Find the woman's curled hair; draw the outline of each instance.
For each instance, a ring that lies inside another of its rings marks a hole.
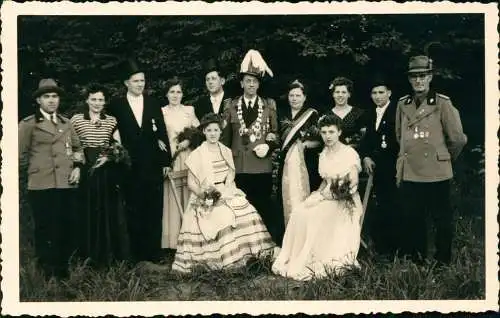
[[[336,126],[338,130],[342,130],[342,123],[341,119],[333,115],[329,114],[328,115],[324,115],[319,118],[318,125],[319,128],[331,126]]]

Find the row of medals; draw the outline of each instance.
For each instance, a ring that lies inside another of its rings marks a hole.
[[[428,138],[430,134],[429,131],[419,131],[417,126],[415,128],[413,136],[413,139],[419,139]],[[382,134],[381,148],[385,149],[387,146],[386,138],[385,133],[383,136]]]

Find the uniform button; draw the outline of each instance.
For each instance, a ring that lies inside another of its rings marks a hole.
[[[408,155],[406,151],[404,154],[404,156],[407,156]]]
[[[428,153],[424,153],[424,156],[427,157],[428,155]]]

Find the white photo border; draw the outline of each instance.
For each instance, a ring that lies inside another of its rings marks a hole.
[[[85,315],[94,316],[111,314],[117,316],[139,315],[148,316],[160,314],[171,315],[199,314],[206,315],[214,313],[227,314],[243,313],[254,314],[291,314],[300,312],[307,314],[393,312],[392,313],[438,311],[444,313],[461,311],[470,312],[498,311],[498,238],[499,228],[497,220],[498,208],[497,186],[499,182],[498,168],[498,155],[499,151],[497,133],[499,127],[498,104],[499,100],[498,79],[498,11],[497,4],[437,2],[433,3],[415,2],[400,3],[392,2],[369,2],[317,3],[313,2],[289,3],[284,2],[272,3],[249,2],[245,3],[221,2],[211,4],[199,1],[191,2],[180,2],[100,3],[96,2],[74,3],[66,1],[50,3],[37,2],[17,3],[8,0],[1,6],[2,32],[1,36],[2,52],[2,117],[3,137],[1,141],[2,159],[2,168],[1,172],[3,191],[1,199],[2,221],[0,228],[2,239],[2,277],[1,288],[3,296],[2,303],[2,314],[17,315]],[[18,101],[17,44],[17,18],[22,15],[221,15],[326,14],[358,14],[363,13],[378,14],[481,13],[485,18],[485,149],[486,155],[485,226],[486,300],[380,301],[261,301],[257,302],[241,301],[143,302],[19,302],[19,222],[17,106]]]

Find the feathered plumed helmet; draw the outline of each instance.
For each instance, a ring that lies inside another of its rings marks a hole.
[[[258,78],[262,78],[266,73],[271,77],[273,77],[273,73],[265,61],[260,53],[256,50],[250,49],[246,54],[241,64],[240,71],[241,78],[245,75],[250,75],[254,76]]]

